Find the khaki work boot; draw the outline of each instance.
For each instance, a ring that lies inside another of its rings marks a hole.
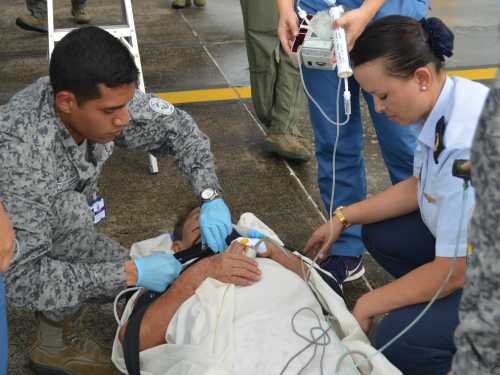
[[[45,33],[49,32],[48,31],[48,22],[44,20],[36,18],[30,15],[31,16],[21,16],[16,19],[16,25],[21,28],[25,30],[34,31]]]
[[[31,347],[29,365],[32,370],[39,375],[46,375],[50,374],[59,375],[117,375],[121,373],[111,361],[111,348],[104,346],[93,338],[81,325],[82,311],[72,317],[60,322],[55,322],[48,319],[39,312],[35,313],[39,323],[34,341]]]
[[[310,159],[310,154],[308,150],[299,144],[299,142],[296,136],[289,134],[267,134],[265,139],[260,148],[265,151],[278,153],[282,157],[296,161],[303,162],[308,162]]]
[[[198,7],[204,7],[206,4],[206,0],[193,0],[194,5]]]
[[[85,9],[75,10],[72,9],[71,13],[75,18],[75,22],[79,24],[85,24],[90,22],[90,17],[88,13],[87,13]]]
[[[187,5],[191,5],[191,0],[173,0],[172,3],[172,8],[174,8],[178,9],[183,8]]]
[[[310,152],[312,151],[312,149],[309,143],[305,138],[300,132],[298,132],[297,137],[297,139],[300,145],[305,148]]]

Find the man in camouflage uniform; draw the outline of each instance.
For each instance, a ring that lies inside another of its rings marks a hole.
[[[13,306],[37,311],[39,326],[30,354],[30,366],[36,373],[93,374],[119,373],[111,362],[109,349],[98,343],[81,325],[81,306],[84,301],[111,301],[119,291],[134,285],[164,289],[178,274],[180,267],[172,257],[141,258],[142,263],[130,260],[129,251],[105,236],[94,231],[94,216],[88,205],[104,163],[112,153],[114,145],[132,151],[148,151],[159,159],[171,153],[178,168],[193,187],[197,196],[207,190],[221,191],[214,170],[209,138],[203,134],[190,116],[152,94],[145,94],[133,89],[139,73],[128,51],[119,41],[102,29],[91,27],[73,31],[60,41],[53,52],[49,77],[42,78],[16,95],[0,111],[0,192],[3,204],[12,221],[21,251],[19,257],[4,274],[7,300]],[[232,230],[229,211],[220,197],[214,197],[202,206],[200,217],[201,236],[206,228],[224,238],[228,227]],[[87,81],[95,80],[96,92],[83,89]],[[201,223],[204,209],[206,222]],[[62,91],[57,89],[61,84],[66,88]]]
[[[470,258],[470,266],[467,271],[459,313],[460,323],[455,332],[455,343],[457,348],[452,367],[453,375],[475,375],[500,374],[500,210],[500,74],[497,73],[483,111],[473,143],[471,161],[471,170],[476,196],[476,203],[469,231],[469,240],[473,251]]]

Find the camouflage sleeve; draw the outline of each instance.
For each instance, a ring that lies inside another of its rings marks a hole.
[[[459,313],[460,323],[455,333],[456,354],[453,360],[453,375],[467,375],[500,374],[500,210],[500,75],[497,74],[482,114],[473,144],[471,161],[472,167],[471,172],[476,194],[476,204],[469,231],[469,242],[473,249],[470,265],[466,272],[466,278]]]
[[[56,162],[51,154],[35,143],[25,142],[0,130],[0,193],[4,207],[12,222],[20,249],[20,255],[4,274],[7,300],[12,305],[21,308],[46,311],[73,306],[94,295],[98,295],[115,283],[126,286],[124,263],[89,264],[83,263],[73,264],[57,260],[53,252],[52,234],[55,224],[52,210],[57,184],[55,177]]]
[[[119,136],[115,138],[115,144],[119,147],[133,151],[146,151],[158,158],[163,158],[168,154],[172,154],[177,167],[187,181],[193,186],[197,197],[204,188],[211,187],[220,189],[220,185],[213,169],[214,163],[213,155],[210,150],[210,140],[198,127],[191,116],[185,112],[176,108],[171,104],[159,98],[153,94],[145,94],[137,90],[128,107],[130,122]]]

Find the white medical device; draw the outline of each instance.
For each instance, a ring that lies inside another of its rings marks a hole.
[[[333,30],[333,36],[335,51],[335,55],[337,59],[337,66],[338,76],[345,79],[352,76],[353,72],[351,68],[349,52],[347,44],[345,28],[341,27]],[[339,6],[330,8],[329,12],[332,23],[343,15],[344,15],[344,9]]]

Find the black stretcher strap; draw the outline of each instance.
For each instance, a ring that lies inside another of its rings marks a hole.
[[[140,358],[139,354],[140,332],[141,323],[145,313],[151,304],[159,298],[165,292],[161,292],[155,296],[132,317],[129,319],[127,327],[125,331],[123,346],[124,354],[124,358],[127,370],[130,375],[140,375]]]

